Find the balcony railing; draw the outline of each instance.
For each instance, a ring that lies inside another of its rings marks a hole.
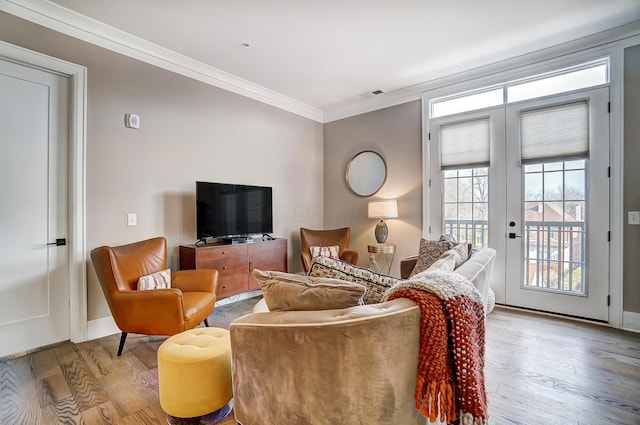
[[[523,243],[524,250],[523,287],[543,289],[575,294],[584,294],[586,273],[585,263],[586,253],[585,222],[526,221],[524,226]],[[488,246],[488,221],[460,220],[444,220],[444,233],[450,235],[459,242],[471,243],[476,247]]]

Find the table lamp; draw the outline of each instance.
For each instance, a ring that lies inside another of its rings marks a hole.
[[[388,228],[384,220],[386,218],[398,218],[397,200],[378,201],[368,202],[368,218],[373,219],[380,219],[375,228],[375,236],[376,240],[380,245],[386,242],[388,235]]]

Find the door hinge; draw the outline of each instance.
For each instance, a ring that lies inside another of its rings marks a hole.
[[[428,226],[428,233],[431,234],[431,226]]]
[[[428,134],[428,140],[431,140],[431,136],[429,131]]]
[[[607,177],[610,178],[611,174],[611,167],[609,166],[607,170]]]
[[[611,240],[611,233],[609,230],[607,233],[607,241],[610,242]]]
[[[609,295],[607,295],[607,306],[610,306],[611,296]]]
[[[429,179],[428,182],[428,187],[431,187],[431,179]]]
[[[611,104],[612,103],[608,102],[607,111],[609,114],[611,111]]]

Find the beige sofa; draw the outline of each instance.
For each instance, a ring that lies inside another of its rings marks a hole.
[[[232,354],[234,405],[236,420],[243,425],[293,425],[297,424],[328,425],[402,425],[425,424],[426,420],[415,408],[414,393],[417,372],[420,326],[420,309],[412,300],[401,298],[393,301],[335,310],[307,311],[268,311],[263,301],[257,304],[253,314],[243,316],[230,324]],[[496,252],[491,248],[483,248],[455,270],[475,284],[485,301],[490,293],[488,283]]]

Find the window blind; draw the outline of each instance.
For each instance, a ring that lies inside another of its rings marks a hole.
[[[488,166],[490,159],[489,140],[490,142],[489,119],[485,119],[469,121],[452,124],[446,124],[441,127],[441,168],[445,169],[458,168],[462,166]]]
[[[568,158],[587,158],[589,153],[588,116],[588,104],[585,100],[580,102],[530,111],[522,112],[520,117],[521,121],[521,154],[523,163],[532,162],[539,159]]]

